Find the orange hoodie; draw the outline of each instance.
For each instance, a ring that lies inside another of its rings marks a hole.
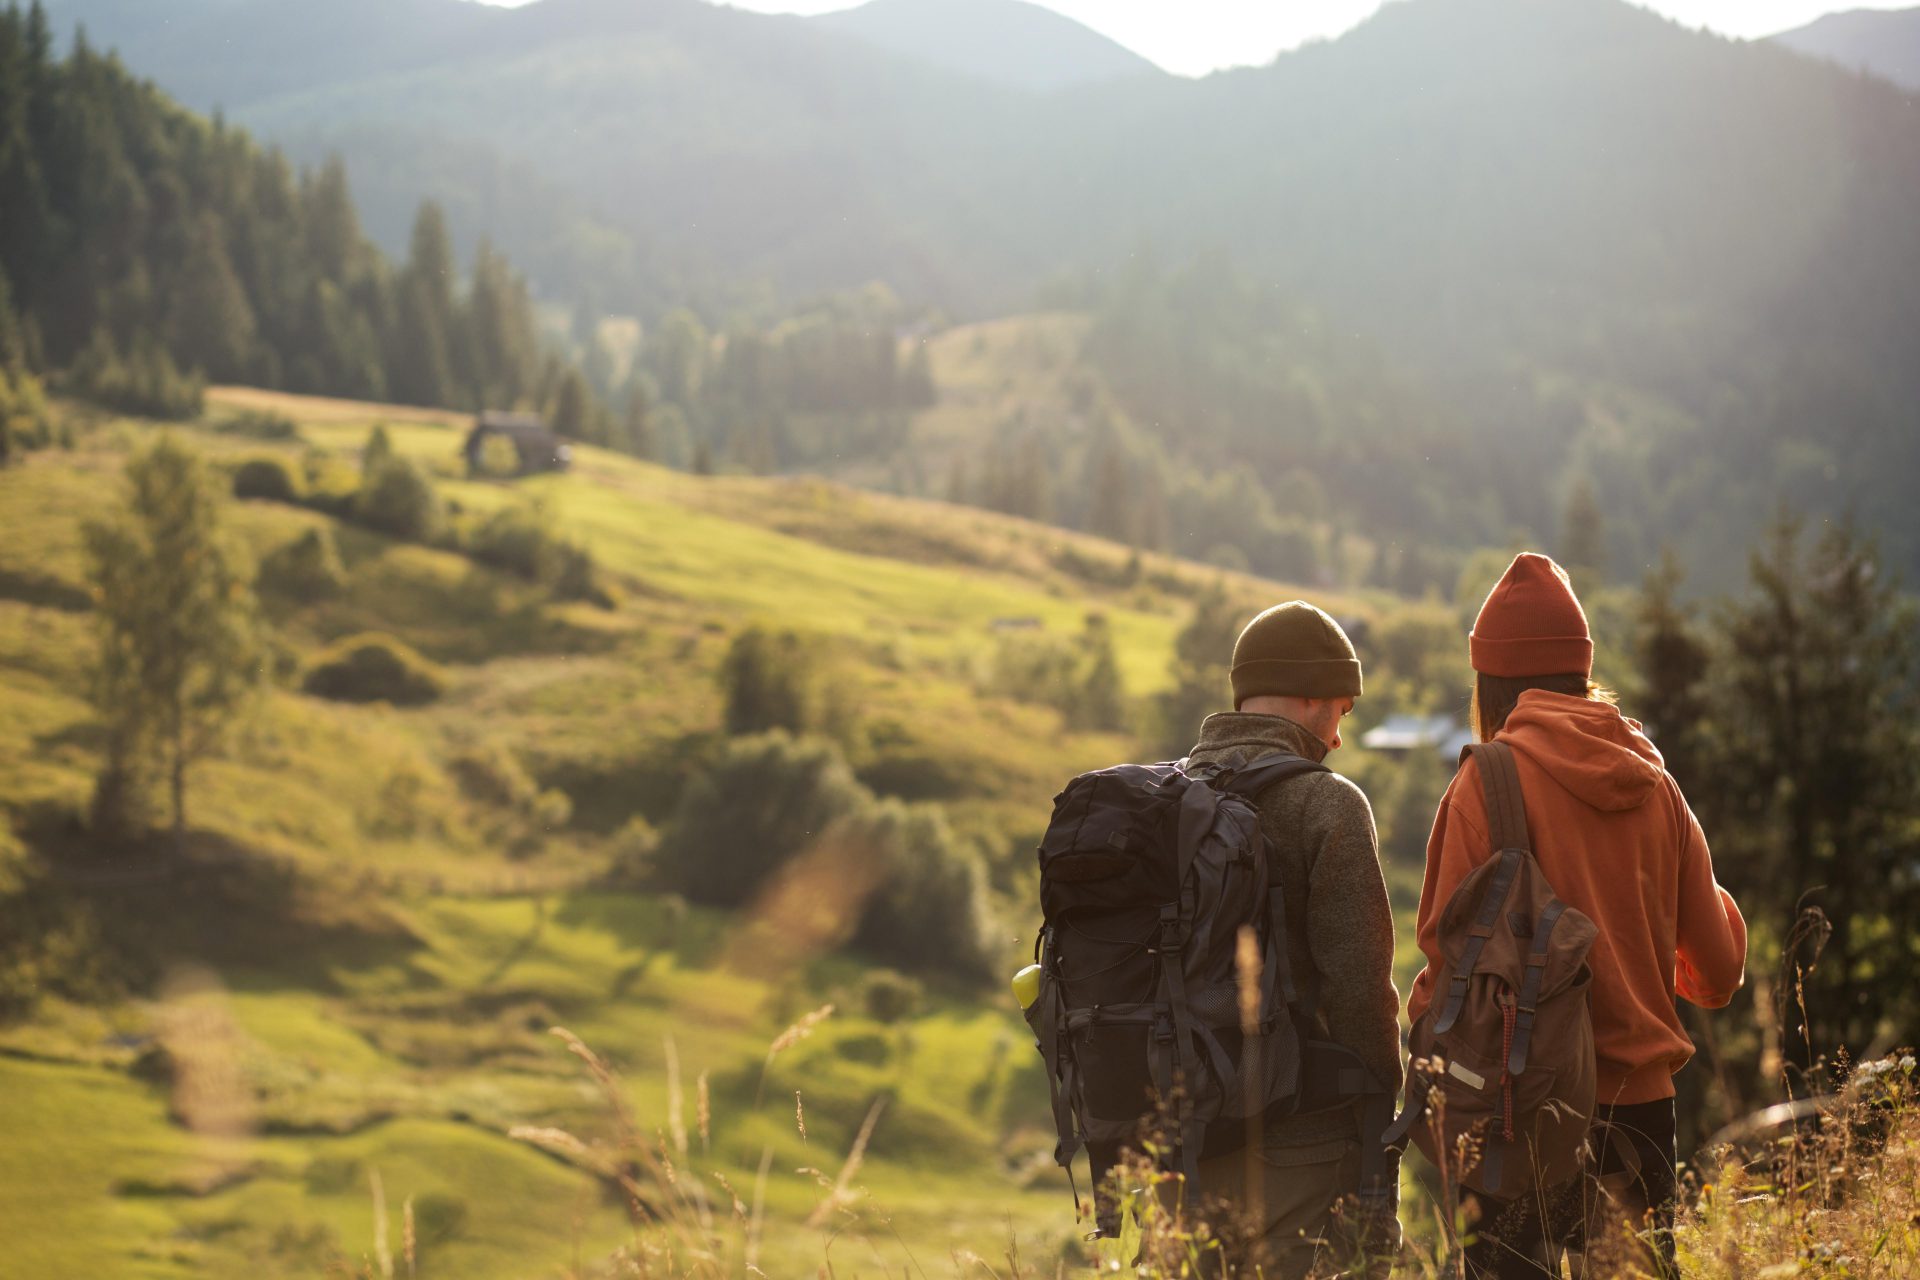
[[[1514,749],[1536,859],[1558,896],[1593,919],[1599,932],[1588,959],[1594,975],[1590,999],[1598,1063],[1597,1099],[1602,1105],[1646,1102],[1674,1096],[1672,1076],[1693,1054],[1673,1001],[1676,994],[1704,1007],[1723,1007],[1743,983],[1747,928],[1733,898],[1717,884],[1703,832],[1651,741],[1609,704],[1541,691],[1524,692],[1497,738]],[[1476,764],[1469,760],[1445,793],[1431,835],[1416,928],[1427,965],[1414,982],[1407,1011],[1415,1019],[1428,1007],[1440,958],[1437,939],[1438,918],[1459,883],[1490,855],[1483,787]]]

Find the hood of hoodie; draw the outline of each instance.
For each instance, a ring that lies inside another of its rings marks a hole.
[[[1535,690],[1524,692],[1497,738],[1530,758],[1576,798],[1596,809],[1612,812],[1633,809],[1646,802],[1664,775],[1664,759],[1636,722],[1624,718],[1615,706],[1589,699]]]

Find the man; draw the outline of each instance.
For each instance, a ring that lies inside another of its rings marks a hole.
[[[1369,801],[1355,784],[1335,773],[1311,773],[1273,784],[1255,798],[1274,856],[1273,879],[1283,887],[1289,960],[1310,1036],[1349,1048],[1390,1095],[1401,1083],[1398,994],[1392,982],[1393,924]],[[1304,1276],[1320,1249],[1323,1260],[1342,1266],[1364,1245],[1369,1254],[1391,1252],[1399,1237],[1389,1206],[1377,1207],[1359,1234],[1342,1227],[1334,1207],[1360,1188],[1362,1147],[1359,1119],[1352,1104],[1268,1121],[1255,1167],[1243,1151],[1217,1156],[1200,1163],[1198,1200],[1228,1200],[1251,1218],[1271,1262],[1270,1276]],[[1361,664],[1348,637],[1331,616],[1304,601],[1290,601],[1262,612],[1238,635],[1230,674],[1235,710],[1207,717],[1191,761],[1237,767],[1281,751],[1319,762],[1341,745],[1340,722],[1363,691]],[[1260,1203],[1250,1203],[1249,1169],[1257,1173]]]

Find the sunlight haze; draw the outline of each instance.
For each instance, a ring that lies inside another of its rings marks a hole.
[[[1300,0],[1288,3],[1251,3],[1247,0],[1187,0],[1177,5],[1164,0],[1047,0],[1045,6],[1097,30],[1174,73],[1196,76],[1227,67],[1262,64],[1280,52],[1314,39],[1338,37],[1379,8],[1379,0]],[[1825,14],[1858,8],[1886,9],[1907,7],[1907,3],[1821,3],[1817,0],[1663,0],[1644,6],[1689,26],[1704,27],[1738,38],[1758,38],[1804,25]],[[819,14],[855,7],[840,0],[733,0],[733,7],[769,13]],[[529,0],[481,0],[486,3],[522,4]]]

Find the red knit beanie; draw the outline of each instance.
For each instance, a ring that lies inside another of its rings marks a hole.
[[[1548,556],[1525,552],[1517,556],[1484,602],[1470,635],[1471,668],[1482,674],[1512,678],[1576,673],[1591,676],[1593,650],[1587,620],[1565,571]]]

